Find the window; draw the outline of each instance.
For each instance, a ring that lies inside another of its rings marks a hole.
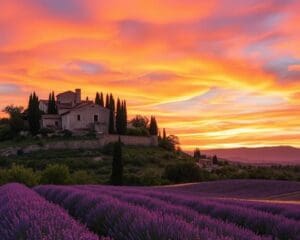
[[[77,120],[80,121],[81,117],[80,115],[77,115]]]
[[[94,115],[94,122],[98,122],[98,115]]]

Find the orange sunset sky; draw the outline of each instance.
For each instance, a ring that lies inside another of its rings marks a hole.
[[[226,0],[222,1],[176,0],[127,0],[0,0],[0,109],[9,104],[26,106],[29,93],[35,90],[40,98],[47,98],[49,91],[53,90],[57,93],[61,91],[82,88],[83,97],[94,98],[96,91],[111,92],[116,96],[127,99],[130,117],[136,114],[149,115],[156,115],[160,128],[165,127],[168,133],[178,135],[183,149],[206,148],[248,147],[278,145],[300,146],[300,1],[284,0]]]

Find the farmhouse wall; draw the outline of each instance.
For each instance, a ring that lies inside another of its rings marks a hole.
[[[41,126],[42,128],[46,128],[61,129],[62,125],[61,127],[61,117],[58,115],[52,115],[46,114],[48,115],[42,115],[41,122]]]
[[[68,91],[57,95],[57,101],[59,104],[70,103],[75,104],[76,102],[76,94],[74,92]]]
[[[48,111],[48,104],[45,103],[45,101],[40,101],[39,104],[39,109],[45,113],[49,112]]]
[[[96,130],[103,133],[107,133],[108,129],[109,116],[109,112],[106,108],[100,107],[97,105],[90,105],[92,106],[87,106],[82,108],[74,109],[68,114],[62,116],[62,127],[63,129],[67,129],[73,131],[84,129],[90,129],[92,125],[98,126]],[[94,116],[95,117],[96,116],[97,117],[97,121],[95,122]]]

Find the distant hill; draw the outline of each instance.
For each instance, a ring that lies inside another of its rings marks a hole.
[[[244,163],[261,164],[265,165],[266,164],[295,164],[300,165],[300,149],[288,146],[277,146],[275,147],[248,148],[223,149],[203,150],[202,153],[209,155],[216,155],[219,157],[232,161]]]

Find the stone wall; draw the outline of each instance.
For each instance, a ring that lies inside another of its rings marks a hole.
[[[121,136],[120,137],[121,141],[126,145],[131,145],[150,146],[157,146],[158,144],[158,140],[156,136],[145,137],[141,136],[127,136],[123,135]],[[115,142],[118,141],[119,135],[105,135],[99,138],[99,139],[101,146],[103,146],[111,142]]]
[[[28,153],[36,151],[45,150],[49,150],[54,149],[52,150],[75,149],[98,149],[109,143],[113,142],[118,141],[119,135],[102,135],[98,139],[88,140],[61,140],[54,142],[48,142],[41,144],[36,144],[23,147],[12,147],[0,150],[0,156],[5,156],[16,155],[20,150],[24,153]],[[158,146],[158,140],[156,136],[147,137],[137,136],[120,136],[122,142],[126,145],[152,146]]]

